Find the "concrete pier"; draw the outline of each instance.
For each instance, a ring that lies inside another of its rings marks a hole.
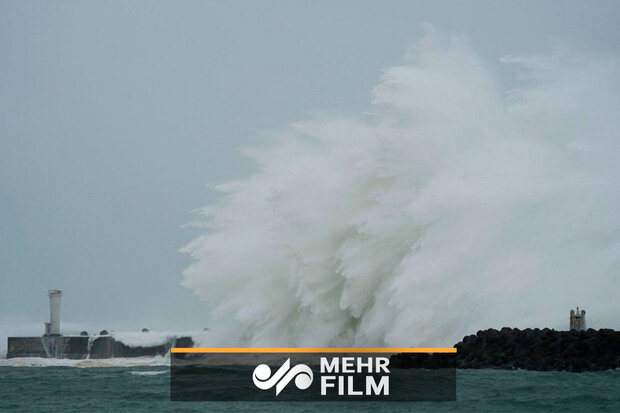
[[[165,356],[174,345],[182,347],[193,347],[193,340],[189,337],[172,338],[161,344],[149,346],[129,346],[113,338],[106,330],[102,330],[98,336],[89,336],[85,330],[78,336],[62,336],[60,329],[61,319],[60,315],[61,301],[63,293],[60,289],[48,290],[50,309],[50,321],[45,323],[45,331],[43,336],[29,337],[9,337],[7,345],[7,358],[28,357],[56,358],[61,359],[101,359],[123,357]],[[141,333],[148,333],[148,329],[143,329]]]
[[[180,337],[159,345],[149,346],[128,346],[110,336],[100,336],[93,339],[89,346],[90,336],[43,336],[41,337],[8,337],[7,358],[26,357],[35,357],[69,359],[101,359],[123,357],[136,357],[163,356],[167,354],[172,346],[193,347],[193,340],[189,337]]]

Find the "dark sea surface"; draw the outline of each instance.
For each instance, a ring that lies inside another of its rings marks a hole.
[[[169,398],[169,368],[165,366],[121,367],[92,367],[82,368],[61,366],[35,367],[0,366],[0,411],[34,412],[47,411],[78,412],[280,412],[297,411],[301,412],[334,411],[350,412],[405,411],[459,412],[468,411],[529,412],[601,411],[620,412],[620,371],[581,373],[489,370],[458,370],[457,375],[457,402],[451,402],[209,402],[171,402]]]

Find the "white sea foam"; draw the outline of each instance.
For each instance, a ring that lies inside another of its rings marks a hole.
[[[147,332],[115,331],[111,331],[110,334],[115,340],[119,341],[128,346],[133,347],[144,347],[160,345],[168,343],[177,338],[184,337],[198,336],[205,333],[193,331],[151,331]]]
[[[391,345],[450,345],[479,328],[509,326],[566,328],[569,308],[579,305],[586,308],[591,327],[620,327],[619,277],[620,259],[620,147],[620,70],[617,56],[576,56],[566,51],[546,56],[508,57],[501,62],[516,74],[517,89],[503,90],[496,72],[461,38],[444,39],[431,33],[414,48],[403,65],[386,69],[373,94],[373,115],[359,119],[323,118],[295,124],[270,147],[244,151],[257,164],[257,171],[249,178],[215,187],[225,195],[220,203],[202,209],[202,224],[210,230],[183,249],[196,260],[185,272],[183,284],[208,301],[216,323],[204,345]]]
[[[65,367],[88,368],[130,367],[142,367],[165,366],[169,366],[169,356],[164,357],[160,356],[154,357],[117,358],[109,359],[88,359],[78,360],[31,357],[4,359],[0,360],[0,367]]]
[[[132,371],[129,373],[133,375],[144,376],[151,376],[164,374],[168,372],[167,370],[159,370],[157,371]]]

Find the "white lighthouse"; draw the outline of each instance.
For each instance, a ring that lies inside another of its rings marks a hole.
[[[52,336],[56,336],[60,335],[60,312],[61,306],[62,290],[48,290],[48,295],[50,302],[50,321],[45,323],[45,335]]]
[[[586,323],[585,310],[579,310],[579,307],[577,307],[576,311],[571,309],[570,314],[570,330],[585,331],[586,329]]]

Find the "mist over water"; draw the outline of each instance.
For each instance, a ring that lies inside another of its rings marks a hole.
[[[221,202],[201,210],[206,232],[183,249],[196,260],[185,271],[183,284],[207,301],[212,320],[210,345],[343,346],[450,346],[477,329],[502,326],[567,328],[569,309],[577,305],[586,308],[589,326],[620,328],[619,271],[620,265],[620,165],[620,69],[618,56],[580,56],[564,51],[545,56],[507,57],[498,65],[480,58],[464,38],[429,35],[407,54],[404,64],[386,69],[372,94],[373,112],[356,118],[324,117],[295,124],[268,147],[243,151],[258,167],[249,178],[216,186],[224,195]]]

